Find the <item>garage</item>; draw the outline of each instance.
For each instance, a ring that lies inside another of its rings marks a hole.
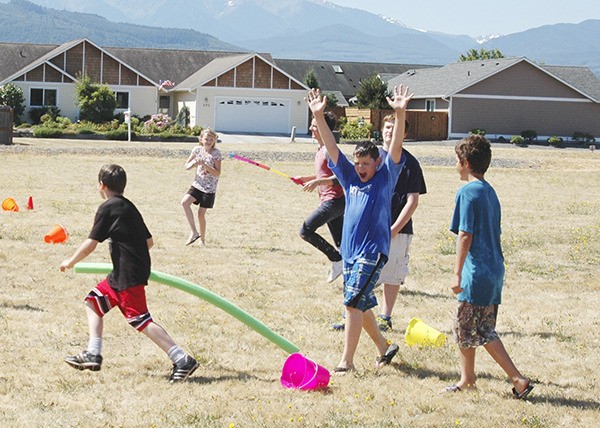
[[[240,97],[216,97],[215,102],[216,106],[215,117],[215,128],[217,132],[245,132],[268,133],[284,133],[286,134],[290,132],[290,99],[278,99],[255,97]]]

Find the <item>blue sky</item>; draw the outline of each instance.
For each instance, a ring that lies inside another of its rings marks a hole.
[[[425,2],[416,0],[328,0],[332,3],[360,9],[394,18],[412,28],[441,32],[451,34],[466,34],[474,37],[492,34],[509,34],[548,24],[565,23],[578,23],[587,19],[600,19],[600,1],[596,0],[477,0],[429,0]]]

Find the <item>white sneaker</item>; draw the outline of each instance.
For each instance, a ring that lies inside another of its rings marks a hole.
[[[343,262],[341,259],[340,261],[332,262],[332,267],[330,273],[328,277],[327,282],[330,283],[332,282],[342,274],[343,270]]]

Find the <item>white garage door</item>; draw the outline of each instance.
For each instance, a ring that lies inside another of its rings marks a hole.
[[[280,99],[272,99],[256,97],[216,97],[215,127],[216,131],[227,132],[246,132],[269,133],[290,133],[290,100]]]

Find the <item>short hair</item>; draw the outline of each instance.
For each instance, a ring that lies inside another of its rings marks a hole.
[[[107,164],[102,166],[98,174],[98,181],[106,186],[108,189],[117,194],[123,194],[127,181],[126,171],[120,166],[115,164]]]
[[[324,118],[328,126],[331,131],[335,130],[338,121],[337,117],[334,113],[330,111],[326,111],[324,114]]]
[[[376,161],[379,157],[379,150],[377,146],[374,142],[369,141],[365,141],[357,144],[353,153],[354,157],[364,157],[369,156]]]
[[[383,122],[395,123],[395,115],[393,114],[389,114],[385,116],[384,115]],[[408,121],[409,120],[405,120],[405,131],[406,133],[409,129],[410,125]]]
[[[485,174],[491,162],[492,155],[490,142],[483,135],[473,134],[462,139],[455,147],[455,152],[461,164],[468,161],[473,172],[480,174]]]

